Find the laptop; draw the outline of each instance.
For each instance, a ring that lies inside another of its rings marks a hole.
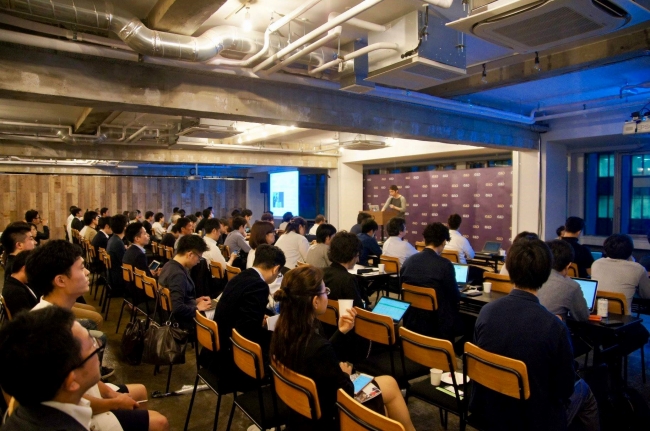
[[[368,204],[369,210],[369,211],[378,212],[379,210],[379,206],[377,205]]]
[[[392,318],[395,323],[399,323],[403,317],[405,313],[410,306],[410,303],[386,297],[379,298],[380,299],[372,310],[373,313],[379,314],[386,315]]]
[[[580,286],[584,297],[587,303],[587,307],[592,313],[596,300],[598,281],[593,279],[589,279],[575,278],[572,277]]]
[[[499,251],[501,247],[501,241],[486,241],[486,242],[483,248],[480,252],[476,252],[475,255],[485,257],[492,257],[499,254]]]
[[[601,252],[593,252],[592,250],[591,254],[594,260],[597,260],[603,257],[603,253]]]
[[[456,263],[453,263],[454,268],[455,272],[455,276],[458,288],[460,289],[464,288],[467,282],[469,267],[468,265]]]

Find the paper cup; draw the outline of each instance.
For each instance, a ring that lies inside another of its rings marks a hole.
[[[280,315],[278,314],[279,315],[269,316],[267,319],[267,329],[270,331],[274,331],[277,321]]]
[[[378,267],[380,273],[384,273],[385,271],[385,264],[379,264]]]
[[[339,305],[339,313],[340,315],[344,315],[349,314],[348,310],[353,308],[354,307],[352,299],[347,299],[343,300],[339,299],[338,301]]]
[[[490,293],[491,291],[492,283],[490,282],[484,282],[483,285],[483,292],[486,293]]]
[[[430,368],[430,376],[431,384],[434,386],[439,386],[441,383],[441,379],[443,371],[439,369],[432,368],[431,370]]]

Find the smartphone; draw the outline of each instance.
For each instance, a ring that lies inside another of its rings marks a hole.
[[[153,260],[149,265],[149,269],[152,271],[154,271],[158,269],[160,265],[160,262]]]

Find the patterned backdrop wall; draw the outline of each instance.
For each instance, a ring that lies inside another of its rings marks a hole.
[[[391,184],[396,184],[407,201],[406,221],[409,241],[413,244],[422,240],[422,233],[427,224],[433,222],[446,223],[448,216],[454,213],[460,214],[463,220],[460,231],[470,242],[476,251],[481,250],[486,240],[500,240],[504,249],[509,248],[511,235],[512,187],[512,167],[499,167],[465,170],[441,171],[428,171],[392,174],[364,175],[364,209],[368,209],[369,204],[378,205],[381,209],[389,196],[388,190]]]

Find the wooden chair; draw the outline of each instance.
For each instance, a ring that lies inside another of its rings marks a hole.
[[[110,255],[104,251],[103,256],[104,268],[105,266],[104,282],[100,296],[100,300],[99,304],[102,308],[102,312],[105,312],[104,320],[107,321],[108,314],[110,306],[110,302],[112,298],[112,287],[110,283],[110,275],[112,267],[112,261]]]
[[[228,422],[227,431],[230,431],[235,408],[241,409],[244,414],[250,418],[258,428],[264,430],[274,427],[278,428],[284,424],[284,417],[286,417],[286,410],[279,413],[277,400],[270,386],[263,386],[265,377],[265,371],[262,352],[260,345],[249,340],[240,335],[237,330],[233,329],[231,338],[235,365],[243,372],[257,382],[257,389],[238,396],[237,391],[233,395],[233,403]],[[273,412],[266,411],[271,404]]]
[[[422,287],[404,283],[402,285],[402,297],[405,302],[409,302],[412,307],[428,311],[437,311],[438,307],[436,289]]]
[[[339,313],[339,306],[337,300],[328,299],[328,303],[326,311],[324,314],[318,316],[319,320],[324,323],[335,327],[336,328],[338,327]]]
[[[237,275],[241,273],[241,269],[240,268],[231,266],[227,264],[226,267],[226,277],[228,282]]]
[[[304,262],[298,261],[297,263],[297,267],[311,266],[310,265],[310,264]]]
[[[166,262],[167,261],[166,257],[166,253],[165,246],[161,244],[159,244],[158,247],[158,255],[159,255],[162,262]]]
[[[224,277],[224,269],[219,262],[210,262],[209,265],[210,271],[212,278],[219,279],[223,279]]]
[[[12,320],[12,316],[10,310],[7,308],[6,303],[4,298],[1,294],[0,297],[0,328],[5,322],[6,321],[10,321]]]
[[[116,333],[119,333],[120,324],[124,309],[126,304],[128,304],[133,308],[135,307],[133,303],[127,299],[127,293],[130,289],[130,287],[134,280],[134,274],[132,265],[122,263],[122,271],[123,279],[125,283],[125,294],[124,296],[116,330]]]
[[[147,321],[152,320],[152,314],[149,308],[149,304],[147,300],[144,301],[145,309],[143,310],[140,303],[138,301],[138,296],[142,297],[146,297],[145,291],[144,278],[148,276],[146,276],[146,272],[137,268],[134,268],[134,285],[136,289],[133,293],[133,297],[134,313],[140,312],[146,316]]]
[[[391,291],[395,291],[399,296],[401,287],[400,263],[398,257],[392,257],[381,254],[379,257],[379,264],[385,264],[385,272],[390,275],[390,279],[385,285],[385,290],[386,296],[390,297],[391,285],[395,288]]]
[[[230,251],[229,246],[225,245],[224,245],[220,247],[221,252],[223,256],[226,261],[229,261],[230,257]]]
[[[569,267],[568,266],[567,276],[570,277],[579,277],[579,272],[578,267],[576,263],[571,263]]]
[[[423,241],[416,241],[415,243],[415,247],[418,252],[424,250],[425,246],[425,242]]]
[[[165,257],[167,261],[172,260],[174,252],[173,247],[167,246],[165,246]]]
[[[273,360],[271,362],[271,370],[273,374],[273,380],[277,396],[291,409],[297,413],[308,418],[315,424],[317,420],[321,418],[321,413],[319,400],[315,382],[311,379],[295,372],[287,368],[283,365]]]
[[[172,305],[170,292],[168,288],[164,286],[159,285],[158,293],[159,305],[161,312],[161,321],[165,322],[168,320],[172,319]]]
[[[442,257],[452,262],[453,263],[460,263],[460,256],[458,251],[454,250],[444,249],[440,255]]]
[[[485,272],[483,282],[492,282],[492,291],[500,292],[505,293],[509,293],[514,288],[514,284],[510,280],[508,275],[503,275],[489,272]]]
[[[365,430],[378,431],[405,431],[403,425],[398,422],[371,410],[358,402],[341,389],[337,390],[337,405],[339,412],[340,431],[361,431]]]
[[[153,312],[148,316],[151,321],[154,322],[156,321],[156,314],[158,310],[158,305],[159,301],[157,291],[158,293],[158,286],[157,281],[155,278],[144,275],[143,278],[143,291],[147,299],[147,302],[151,302],[155,303]],[[161,321],[160,324],[165,323]]]
[[[220,345],[218,327],[216,322],[205,317],[197,310],[195,315],[196,331],[198,342],[202,349],[206,349],[212,352],[209,363],[201,364],[199,360],[199,355],[197,351],[197,373],[190,403],[184,429],[186,431],[188,428],[193,405],[199,381],[199,379],[205,384],[218,396],[213,427],[213,431],[217,430],[218,420],[222,396],[232,392],[232,390],[225,388],[216,369],[215,362],[216,354],[220,349]]]
[[[11,416],[15,410],[19,407],[19,404],[17,400],[13,397],[11,397],[8,403],[7,408],[7,417]]]
[[[451,376],[455,395],[455,399],[451,399],[449,395],[432,386],[429,379],[412,384],[407,389],[405,399],[407,403],[410,395],[439,408],[442,428],[447,428],[449,410],[460,418],[460,430],[465,430],[462,398],[459,393],[459,384],[456,380],[456,363],[454,349],[450,341],[421,335],[400,326],[399,332],[402,343],[402,352],[403,356],[428,368],[436,368],[446,372],[451,372]]]
[[[467,377],[471,378],[475,382],[498,393],[520,400],[522,411],[525,402],[530,396],[530,390],[526,364],[522,361],[495,354],[482,349],[467,341],[464,346],[463,363],[463,379],[464,387],[467,388]],[[469,403],[465,403],[465,418],[467,423],[472,426],[477,425],[468,412]],[[467,390],[464,396],[468,397]]]
[[[155,241],[151,241],[151,243],[152,251],[153,255],[158,255],[158,243]]]

